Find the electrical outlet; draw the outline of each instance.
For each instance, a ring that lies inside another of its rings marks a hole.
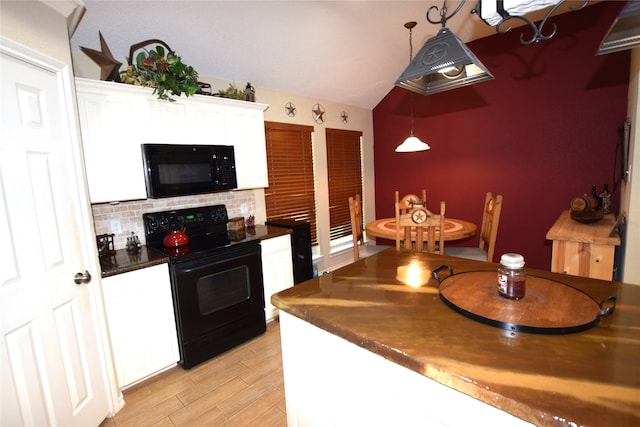
[[[121,222],[118,220],[111,220],[110,223],[111,233],[116,234],[120,234],[122,233],[122,229]]]
[[[246,204],[241,204],[241,215],[244,217],[246,217],[248,213],[248,208]]]

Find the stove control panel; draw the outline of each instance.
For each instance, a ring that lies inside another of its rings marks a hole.
[[[207,235],[213,232],[226,232],[228,217],[225,205],[213,205],[207,206],[175,210],[149,213],[143,214],[143,221],[147,243],[157,241],[163,239],[166,234],[175,231],[181,230],[186,228],[189,236]]]

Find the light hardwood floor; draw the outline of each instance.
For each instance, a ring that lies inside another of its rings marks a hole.
[[[279,324],[277,320],[268,324],[266,333],[246,343],[189,370],[184,370],[180,367],[172,368],[124,391],[125,406],[113,417],[103,421],[99,427],[152,426],[264,426],[273,427],[286,426],[286,417]]]

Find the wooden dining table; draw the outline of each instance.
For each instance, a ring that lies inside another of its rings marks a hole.
[[[475,236],[478,227],[473,223],[460,219],[450,218],[446,217],[445,222],[444,241],[450,241],[459,240]],[[393,218],[384,218],[373,221],[366,224],[367,237],[382,238],[392,240],[396,240],[396,220],[394,216]],[[436,231],[436,239],[439,239],[439,231]]]

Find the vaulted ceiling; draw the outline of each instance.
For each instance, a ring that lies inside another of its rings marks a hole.
[[[404,22],[415,21],[419,24],[413,30],[414,54],[427,39],[434,36],[440,27],[426,21],[426,12],[432,6],[438,6],[429,16],[437,20],[443,3],[439,1],[368,1],[290,0],[229,1],[151,0],[146,1],[84,0],[86,12],[71,40],[72,51],[79,51],[80,46],[100,50],[98,31],[102,33],[114,57],[124,63],[129,55],[130,45],[149,39],[160,39],[169,45],[187,65],[191,65],[203,76],[235,82],[240,87],[250,81],[254,86],[371,109],[389,92],[409,61],[409,32],[404,26]],[[465,42],[495,34],[495,28],[487,26],[472,10],[477,1],[468,1],[446,25]],[[564,13],[582,1],[566,1],[555,14]],[[460,1],[447,1],[449,14],[459,5]],[[537,20],[539,13],[529,16]]]

